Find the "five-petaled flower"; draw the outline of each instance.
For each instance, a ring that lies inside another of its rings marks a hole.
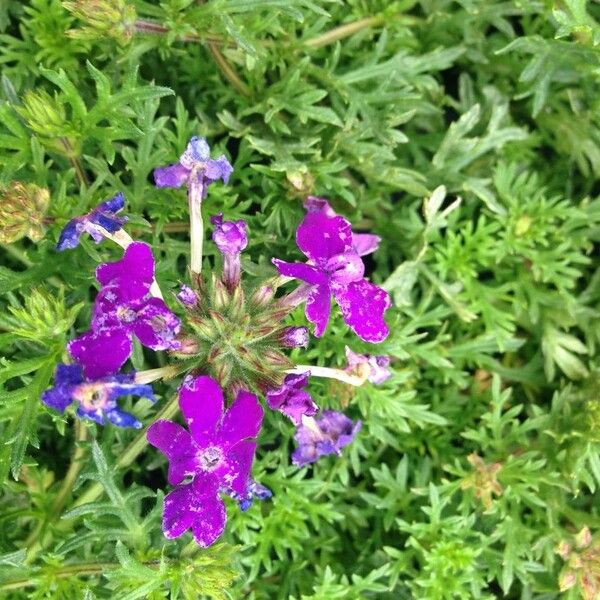
[[[100,424],[104,424],[106,420],[115,425],[125,427],[141,428],[142,424],[133,416],[119,408],[116,401],[118,397],[131,394],[146,398],[153,402],[157,401],[150,385],[135,383],[133,373],[111,375],[97,379],[85,379],[81,366],[59,364],[55,373],[55,386],[43,392],[42,399],[43,403],[56,410],[62,412],[73,402],[79,403],[76,412],[78,417],[92,420]]]
[[[329,216],[323,211],[307,212],[307,214],[297,230],[296,239],[298,246],[308,259],[308,263],[290,263],[276,259],[272,260],[281,275],[298,279],[305,282],[306,305],[305,310],[307,319],[315,324],[314,336],[318,337],[322,336],[328,324],[331,306],[331,296],[333,296],[341,309],[344,320],[359,337],[366,341],[374,343],[381,342],[387,337],[389,330],[383,318],[384,313],[391,305],[390,297],[386,291],[364,279],[364,265],[359,255],[353,246],[353,236],[349,222],[341,216]]]
[[[319,409],[308,392],[304,390],[308,383],[310,372],[306,372],[299,374],[288,374],[285,378],[283,384],[278,388],[267,391],[266,396],[267,403],[270,408],[274,410],[278,410],[288,417],[295,425],[300,425],[303,415],[310,416],[314,415]]]
[[[102,287],[95,301],[92,322],[92,330],[70,342],[68,346],[69,352],[83,368],[86,377],[97,378],[118,371],[132,352],[132,334],[144,345],[154,350],[177,349],[180,343],[176,338],[181,322],[169,309],[162,299],[151,296],[150,290],[154,277],[154,260],[150,247],[142,242],[133,242],[125,251],[122,259],[115,262],[102,264],[96,269],[96,276]]]
[[[124,207],[125,201],[123,193],[118,193],[111,199],[101,203],[95,208],[87,214],[73,218],[66,225],[61,232],[56,248],[59,251],[75,248],[79,243],[81,235],[86,231],[96,243],[100,243],[105,237],[106,232],[113,234],[120,230],[128,220],[126,216],[116,216]]]
[[[198,185],[202,187],[202,196],[206,196],[208,185],[219,179],[227,183],[234,168],[223,154],[216,159],[210,159],[210,148],[205,138],[194,136],[190,140],[184,152],[177,163],[155,169],[154,176],[156,186],[160,188],[165,187],[178,188],[184,185]]]
[[[385,355],[367,355],[355,353],[346,345],[345,351],[348,363],[347,372],[352,373],[359,371],[365,370],[368,381],[376,385],[381,384],[391,377],[392,373],[389,368],[390,362],[390,357]]]
[[[351,443],[356,435],[360,430],[362,425],[361,421],[354,422],[343,414],[335,411],[324,411],[318,419],[308,418],[303,419],[295,434],[295,438],[298,443],[298,448],[292,453],[292,461],[295,465],[300,466],[315,462],[322,456],[332,454],[340,454],[342,448]]]
[[[222,534],[226,521],[226,510],[218,492],[223,492],[242,502],[253,497],[250,474],[256,447],[255,439],[260,429],[263,416],[263,409],[254,395],[244,390],[240,391],[230,407],[224,413],[224,396],[217,382],[206,376],[188,376],[184,381],[179,393],[179,404],[190,431],[171,421],[159,420],[148,429],[147,436],[149,443],[159,449],[169,459],[168,482],[177,487],[164,498],[163,530],[167,538],[176,538],[191,528],[196,542],[201,546],[209,546]]]

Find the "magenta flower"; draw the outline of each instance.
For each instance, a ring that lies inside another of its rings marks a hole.
[[[367,379],[372,383],[377,385],[382,383],[391,377],[392,373],[389,368],[390,362],[389,356],[381,355],[366,355],[354,353],[347,345],[345,349],[348,363],[347,371],[351,373],[366,364],[368,371]]]
[[[159,420],[148,428],[147,437],[149,443],[159,449],[169,459],[168,482],[177,487],[164,498],[163,529],[166,538],[176,538],[191,528],[196,542],[203,547],[209,546],[222,534],[226,521],[225,506],[218,493],[223,492],[242,502],[253,498],[250,474],[257,443],[249,440],[256,437],[260,429],[264,412],[256,397],[247,391],[240,391],[232,405],[224,412],[224,400],[222,391],[216,381],[206,376],[193,377],[188,375],[179,391],[179,404],[190,431],[171,421]],[[191,482],[183,483],[186,478],[192,478]]]
[[[155,169],[154,176],[156,186],[160,188],[165,187],[178,188],[184,185],[200,184],[203,189],[203,197],[206,196],[208,185],[219,179],[227,184],[233,169],[227,158],[223,155],[216,159],[210,159],[210,149],[205,138],[194,136],[190,140],[178,163]]]
[[[81,366],[59,364],[56,370],[54,387],[45,391],[42,396],[42,403],[62,413],[74,401],[78,403],[76,414],[79,418],[90,419],[102,425],[107,420],[117,426],[140,428],[143,426],[135,417],[119,408],[116,401],[117,397],[133,394],[156,402],[151,385],[134,384],[134,373],[112,375],[98,379],[85,379]]]
[[[352,246],[359,256],[367,255],[376,251],[381,241],[380,237],[374,234],[356,233],[352,232]],[[320,212],[331,218],[338,216],[331,207],[326,199],[313,196],[309,196],[304,203],[304,208],[309,212]]]
[[[303,390],[307,386],[310,373],[306,372],[301,374],[290,374],[285,377],[284,382],[279,388],[267,391],[266,396],[267,404],[271,409],[280,411],[289,418],[294,424],[299,425],[302,421],[302,415],[311,416],[317,413],[318,408],[307,391]]]
[[[301,326],[297,327],[295,326],[285,327],[280,336],[280,343],[284,346],[291,348],[300,347],[307,348],[309,343],[308,328]]]
[[[102,229],[110,233],[114,233],[121,229],[123,225],[128,220],[126,216],[118,217],[116,213],[120,212],[124,207],[125,201],[123,193],[118,193],[111,199],[100,204],[87,214],[71,219],[62,230],[56,248],[59,251],[75,248],[79,243],[81,235],[86,232],[91,236],[96,243],[100,243],[104,238]]]
[[[246,247],[248,242],[246,228],[246,223],[242,220],[234,221],[223,221],[223,212],[217,215],[210,218],[210,220],[214,227],[212,238],[218,249],[223,256],[223,281],[228,289],[232,290],[239,285],[241,274],[241,269],[240,254]]]
[[[333,411],[324,411],[318,419],[305,420],[297,429],[295,437],[299,447],[292,453],[292,461],[294,465],[301,466],[315,462],[322,456],[332,454],[340,454],[342,448],[351,443],[356,435],[360,431],[362,424],[359,420],[355,424],[347,417],[341,413]]]
[[[306,305],[305,310],[307,319],[315,324],[314,336],[319,337],[323,335],[329,320],[332,295],[340,307],[344,320],[357,335],[366,341],[374,343],[383,341],[390,332],[383,318],[384,313],[392,304],[387,292],[363,278],[364,266],[360,257],[352,245],[353,239],[349,222],[340,216],[330,217],[323,212],[309,212],[298,228],[296,238],[299,247],[309,260],[309,263],[289,263],[276,259],[272,259],[280,274],[299,279],[306,283],[305,289]]]
[[[168,308],[163,300],[150,295],[150,288],[154,279],[154,261],[150,247],[143,242],[134,242],[127,247],[121,260],[100,265],[96,271],[96,276],[102,287],[95,301],[91,330],[67,344],[69,352],[82,366],[86,377],[95,379],[118,371],[133,351],[131,338],[134,334],[143,345],[155,350],[177,349],[180,345],[176,338],[180,327],[180,321]]]

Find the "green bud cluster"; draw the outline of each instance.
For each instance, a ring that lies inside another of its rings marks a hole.
[[[44,220],[48,209],[50,197],[48,190],[31,183],[11,182],[9,186],[0,192],[0,243],[12,243],[24,237],[28,237],[32,242],[39,242],[45,234]]]
[[[186,309],[186,331],[181,335],[182,348],[174,352],[174,356],[188,361],[197,369],[214,377],[224,389],[228,389],[232,392],[242,388],[261,393],[267,388],[280,385],[284,378],[286,369],[292,368],[293,364],[284,352],[286,348],[280,340],[285,327],[283,321],[290,311],[288,307],[279,306],[273,298],[275,288],[267,285],[257,289],[247,297],[241,285],[230,292],[221,280],[213,275],[209,288],[202,282],[197,283],[195,291],[198,297],[198,304]]]
[[[49,149],[59,153],[69,158],[79,157],[81,150],[81,143],[79,137],[69,122],[64,104],[59,100],[58,96],[52,96],[43,90],[30,90],[23,95],[23,105],[15,108],[25,120],[30,129],[37,135],[42,143]]]
[[[44,346],[62,345],[67,333],[72,326],[79,311],[83,307],[82,302],[71,307],[66,306],[63,293],[52,294],[42,289],[34,288],[29,292],[21,306],[8,306],[9,314],[2,319],[2,326],[11,333],[21,338],[39,343]]]
[[[69,30],[70,37],[81,39],[100,39],[106,37],[113,38],[123,45],[130,41],[135,31],[135,24],[137,17],[135,7],[122,0],[77,0],[63,2],[63,6],[86,24],[83,28]]]

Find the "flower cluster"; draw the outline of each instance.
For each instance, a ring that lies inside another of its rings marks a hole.
[[[124,248],[122,259],[101,264],[95,272],[100,288],[94,303],[90,329],[67,344],[73,364],[57,366],[55,386],[43,393],[42,402],[61,413],[76,401],[76,415],[103,424],[107,422],[124,427],[143,427],[139,420],[117,407],[116,398],[131,394],[156,401],[149,383],[161,377],[186,373],[179,390],[178,405],[188,429],[172,421],[158,419],[146,431],[147,442],[162,452],[168,460],[167,482],[174,487],[164,501],[163,528],[166,538],[178,537],[190,529],[199,546],[209,546],[221,535],[227,519],[222,494],[232,497],[243,512],[255,501],[270,498],[271,491],[251,476],[264,411],[259,398],[264,397],[267,408],[285,415],[295,428],[296,447],[291,461],[300,468],[326,455],[339,455],[361,430],[361,423],[333,410],[321,410],[308,391],[310,377],[330,377],[352,385],[381,384],[391,376],[388,356],[359,354],[346,347],[347,366],[343,369],[295,364],[289,356],[290,349],[309,346],[308,327],[286,325],[286,317],[302,303],[317,338],[326,331],[333,297],[346,323],[364,342],[379,343],[389,335],[384,315],[391,303],[387,293],[366,279],[362,256],[374,252],[381,241],[377,235],[353,232],[348,221],[335,213],[326,200],[310,196],[305,203],[306,214],[296,233],[296,241],[308,261],[293,263],[272,259],[279,273],[251,288],[242,279],[241,254],[248,246],[247,224],[243,221],[226,221],[221,212],[210,219],[213,241],[222,257],[222,269],[202,277],[203,218],[202,203],[209,186],[220,179],[226,184],[233,170],[225,155],[212,160],[206,139],[193,137],[178,162],[155,170],[156,187],[187,188],[190,213],[190,281],[175,294],[182,317],[176,316],[166,305],[156,279],[154,258],[149,244],[134,240],[122,229],[128,218],[118,215],[125,205],[122,193],[68,222],[59,237],[57,250],[76,247],[85,231],[98,243],[106,237]],[[151,350],[168,352],[171,365],[139,373],[119,373],[132,352],[134,339]],[[284,295],[277,292],[291,278],[300,280],[298,287]]]

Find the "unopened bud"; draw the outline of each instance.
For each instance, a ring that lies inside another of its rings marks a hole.
[[[224,283],[220,280],[215,280],[212,291],[213,297],[213,305],[217,308],[222,308],[228,305],[230,301],[230,296],[228,291]]]
[[[275,287],[270,284],[266,284],[259,287],[253,294],[250,301],[254,305],[260,307],[267,306],[275,296]]]
[[[577,579],[576,574],[572,571],[565,571],[560,575],[559,582],[559,588],[561,592],[567,591],[576,585]]]
[[[44,220],[49,204],[49,190],[30,183],[12,182],[8,187],[0,193],[0,243],[11,243],[26,237],[35,242],[39,241],[45,234]]]
[[[187,337],[180,337],[178,340],[180,344],[176,350],[170,352],[171,355],[184,358],[190,356],[196,355],[199,351],[199,347],[198,343],[195,338],[186,336]]]
[[[592,541],[592,537],[590,529],[586,526],[584,526],[575,537],[575,543],[578,549],[582,549],[588,547]]]
[[[293,367],[293,362],[286,356],[282,353],[276,350],[265,350],[263,356],[265,361],[271,365],[288,369]]]
[[[303,326],[297,327],[286,327],[281,334],[279,340],[282,345],[291,348],[299,347],[306,348],[309,342],[308,328]]]
[[[198,297],[196,293],[193,289],[186,285],[182,284],[179,291],[176,295],[177,298],[184,307],[192,308],[196,306],[198,302]]]

